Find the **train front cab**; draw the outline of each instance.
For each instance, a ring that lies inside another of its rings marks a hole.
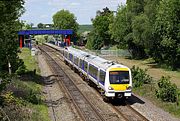
[[[106,83],[107,87],[106,85],[106,90],[107,90],[105,94],[106,97],[117,98],[123,98],[127,97],[126,98],[131,96],[132,92],[132,84],[131,73],[130,69],[126,68],[110,68],[107,73],[106,77],[107,77]]]

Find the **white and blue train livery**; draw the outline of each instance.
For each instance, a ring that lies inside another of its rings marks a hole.
[[[67,47],[69,48],[64,49],[63,56],[64,56],[64,60],[67,64],[68,63],[74,68],[84,75],[86,79],[94,83],[99,88],[100,88],[106,98],[115,98],[130,97],[132,93],[132,81],[131,72],[129,68],[121,64],[115,63],[99,57],[100,56],[96,56],[72,47]]]

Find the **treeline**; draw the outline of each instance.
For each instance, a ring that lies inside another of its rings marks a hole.
[[[24,9],[23,4],[24,6],[24,0],[15,0],[11,1],[0,1],[0,17],[1,15],[0,24],[0,74],[8,72],[8,67],[10,67],[12,72],[14,72],[18,69],[19,65],[23,62],[18,58],[18,37],[17,33],[21,28],[21,22],[19,21],[19,17],[24,13]],[[0,76],[1,78],[1,74]]]
[[[127,0],[126,5],[122,5],[118,7],[117,13],[111,11],[107,8],[104,8],[103,11],[97,11],[96,17],[92,21],[94,29],[90,34],[88,41],[86,45],[89,49],[101,49],[101,47],[109,45],[116,45],[120,48],[128,49],[134,59],[135,58],[139,59],[146,58],[153,58],[156,62],[160,64],[164,64],[168,66],[168,68],[175,69],[180,67],[180,6],[180,0]]]

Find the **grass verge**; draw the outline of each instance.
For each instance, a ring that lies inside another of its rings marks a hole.
[[[23,48],[21,54],[20,52],[19,56],[24,62],[26,69],[25,73],[24,73],[19,76],[14,76],[11,82],[8,84],[6,89],[2,94],[0,101],[4,111],[9,118],[10,120],[17,121],[50,121],[50,119],[48,113],[48,108],[46,104],[44,102],[44,97],[42,91],[43,85],[42,81],[41,83],[42,78],[40,75],[40,69],[38,68],[38,64],[36,61],[35,57],[32,57],[29,49],[27,48]]]
[[[146,70],[141,69],[138,67],[133,66],[131,69],[132,70],[133,82],[133,92],[136,94],[149,100],[154,104],[168,112],[172,114],[176,117],[180,118],[180,99],[177,97],[180,96],[180,91],[175,84],[172,84],[169,77],[162,77],[159,81],[155,80],[153,80],[146,72],[148,71]]]

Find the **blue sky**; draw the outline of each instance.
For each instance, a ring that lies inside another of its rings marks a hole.
[[[63,9],[68,10],[75,15],[79,24],[91,24],[91,18],[94,18],[97,10],[101,10],[106,7],[110,8],[110,10],[116,11],[118,6],[118,5],[125,4],[126,2],[126,0],[25,0],[25,6],[26,12],[22,15],[23,16],[19,19],[24,20],[28,23],[34,23],[34,25],[37,25],[39,23],[52,23],[52,16],[58,11]]]

